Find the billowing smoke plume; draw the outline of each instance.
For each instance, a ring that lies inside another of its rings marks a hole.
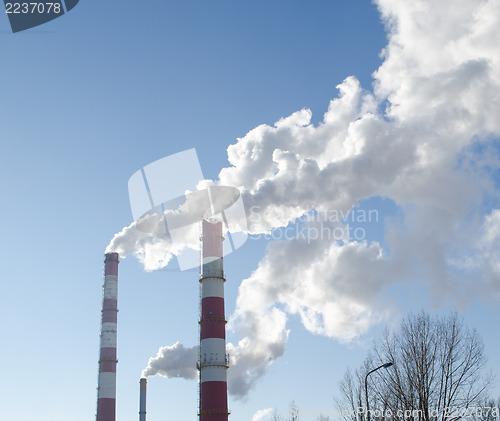
[[[153,376],[157,374],[160,374],[166,377],[179,377],[187,379],[197,379],[197,373],[196,364],[199,352],[199,347],[186,348],[178,342],[171,346],[162,347],[159,349],[156,357],[150,359],[147,368],[143,370],[142,377]]]
[[[378,0],[377,3],[388,32],[389,42],[383,52],[384,62],[374,74],[374,92],[364,91],[355,77],[349,77],[339,86],[340,96],[332,100],[322,122],[316,126],[311,124],[311,111],[301,110],[278,121],[274,126],[260,125],[227,149],[230,167],[220,170],[218,185],[242,186],[250,233],[267,233],[279,227],[286,227],[304,215],[324,215],[334,211],[346,213],[364,199],[379,196],[389,199],[399,208],[402,217],[385,222],[385,236],[383,244],[360,241],[347,237],[337,242],[323,235],[314,239],[309,236],[269,243],[267,254],[250,277],[241,283],[235,314],[230,319],[230,326],[243,338],[236,344],[227,344],[232,363],[229,372],[229,392],[244,397],[271,363],[284,353],[288,332],[286,325],[287,314],[298,314],[308,331],[345,341],[358,337],[385,316],[376,304],[384,302],[384,308],[393,308],[384,293],[390,285],[419,281],[435,304],[452,299],[460,305],[472,297],[499,298],[500,210],[496,209],[494,176],[500,169],[500,149],[497,136],[500,132],[500,58],[496,41],[500,38],[500,3],[496,0],[424,0],[417,2],[397,0]],[[141,255],[146,265],[159,256],[158,245],[164,250],[165,243],[153,238],[132,241],[130,251]],[[302,222],[308,227],[332,231],[342,226],[340,221],[310,221]],[[167,369],[159,374],[171,376]]]
[[[115,234],[111,242],[106,249],[106,253],[113,251],[118,252],[121,257],[125,257],[133,253],[143,264],[146,270],[150,271],[159,269],[168,265],[172,257],[172,242],[170,236],[165,233],[150,232],[141,230],[137,228],[137,222],[134,222],[127,227],[123,228],[121,232]]]

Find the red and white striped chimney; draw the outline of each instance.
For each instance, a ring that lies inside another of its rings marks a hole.
[[[118,253],[107,253],[105,256],[105,264],[103,290],[103,297],[101,331],[98,386],[98,393],[96,421],[115,421],[116,417],[116,376],[117,354],[116,350],[117,346],[117,311],[118,269]]]
[[[212,223],[203,219],[202,224],[202,266],[200,282],[201,286],[200,349],[199,369],[200,373],[200,400],[199,417],[200,421],[228,421],[227,388],[227,371],[229,362],[225,346],[225,325],[224,296],[223,243],[222,222]]]

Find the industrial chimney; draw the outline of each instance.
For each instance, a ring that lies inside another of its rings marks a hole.
[[[105,255],[105,263],[103,289],[102,316],[101,327],[99,368],[97,410],[96,421],[115,421],[116,403],[116,373],[117,355],[116,351],[117,343],[117,311],[118,267],[119,260],[118,253],[109,253]]]
[[[200,388],[199,417],[200,421],[227,421],[229,416],[227,401],[227,371],[229,364],[229,360],[226,354],[225,341],[225,327],[224,294],[223,245],[222,222],[211,223],[210,221],[202,220],[202,267],[200,280],[201,286],[200,344],[199,376]]]
[[[145,378],[141,378],[140,381],[140,396],[139,417],[139,421],[146,421],[146,397],[147,379]]]

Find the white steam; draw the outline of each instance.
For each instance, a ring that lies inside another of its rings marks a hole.
[[[199,350],[197,346],[190,348],[186,348],[178,342],[171,346],[166,346],[159,349],[156,357],[150,358],[147,368],[143,370],[142,377],[153,376],[157,374],[170,378],[175,377],[179,377],[187,379],[197,379],[197,374],[196,363],[198,358]]]
[[[268,409],[263,409],[256,412],[252,418],[252,420],[250,421],[262,421],[271,416],[273,410],[271,409],[273,408],[266,408]]]
[[[374,74],[374,92],[364,91],[355,77],[349,77],[339,86],[340,96],[332,100],[322,122],[312,126],[310,110],[301,110],[271,125],[260,125],[227,149],[230,167],[220,170],[218,185],[243,186],[242,195],[247,209],[248,233],[267,233],[279,227],[286,227],[298,218],[312,213],[347,212],[364,199],[380,196],[392,200],[400,209],[402,218],[386,221],[384,244],[356,241],[351,238],[335,241],[330,238],[299,238],[269,243],[267,254],[250,277],[241,283],[236,311],[230,319],[230,326],[242,339],[236,344],[228,344],[231,361],[228,390],[237,397],[245,396],[270,365],[283,354],[288,337],[287,314],[297,314],[310,332],[348,342],[366,332],[372,324],[386,317],[376,304],[382,301],[390,306],[384,293],[393,284],[419,281],[436,305],[447,299],[463,305],[472,297],[500,298],[500,211],[494,197],[497,187],[493,178],[500,165],[497,137],[500,132],[500,56],[496,42],[500,37],[500,3],[496,0],[422,0],[417,2],[397,0],[378,0],[377,4],[388,31],[389,43],[383,52],[384,62]],[[167,264],[170,258],[168,242],[154,237],[143,238],[129,230],[116,235],[128,241],[114,241],[121,252],[138,254],[148,269]],[[183,350],[176,344],[151,361],[146,373],[176,377],[178,372],[162,362],[163,358],[176,356]],[[340,225],[334,222],[325,226],[331,231]],[[318,221],[309,221],[307,227],[314,228]],[[196,351],[184,351],[187,357]]]

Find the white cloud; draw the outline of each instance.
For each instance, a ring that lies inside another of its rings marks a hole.
[[[234,320],[240,320],[243,327],[258,312],[263,315],[285,303],[287,312],[299,314],[305,327],[312,332],[347,341],[367,331],[370,325],[385,316],[374,311],[377,300],[384,299],[384,290],[392,284],[417,280],[426,286],[435,303],[454,295],[458,303],[478,294],[486,294],[494,288],[485,268],[479,270],[480,283],[490,285],[481,292],[472,292],[470,280],[479,273],[459,273],[452,259],[471,252],[477,242],[483,244],[478,260],[496,271],[499,263],[492,256],[496,217],[484,215],[480,199],[485,193],[484,182],[478,174],[460,171],[457,159],[463,150],[489,133],[500,133],[499,55],[492,50],[489,36],[499,36],[498,13],[495,26],[491,22],[491,10],[499,8],[492,2],[446,2],[438,6],[432,1],[407,2],[380,0],[379,4],[390,31],[384,62],[375,74],[375,98],[363,90],[352,76],[339,86],[340,96],[332,101],[322,123],[313,128],[308,110],[303,110],[271,126],[259,126],[228,149],[229,162],[234,166],[221,170],[220,181],[245,185],[244,197],[249,207],[260,211],[251,215],[250,231],[263,232],[281,226],[312,209],[346,211],[363,199],[379,195],[392,198],[404,211],[404,221],[387,226],[386,244],[391,251],[389,256],[378,243],[369,244],[352,242],[342,244],[321,240],[308,242],[298,239],[270,244],[267,255],[253,274],[241,284]],[[386,115],[377,113],[375,103],[387,100]],[[251,371],[247,378],[253,382],[255,377]],[[487,30],[478,23],[488,21]],[[485,234],[479,235],[482,220]],[[244,339],[254,340],[250,332]]]

